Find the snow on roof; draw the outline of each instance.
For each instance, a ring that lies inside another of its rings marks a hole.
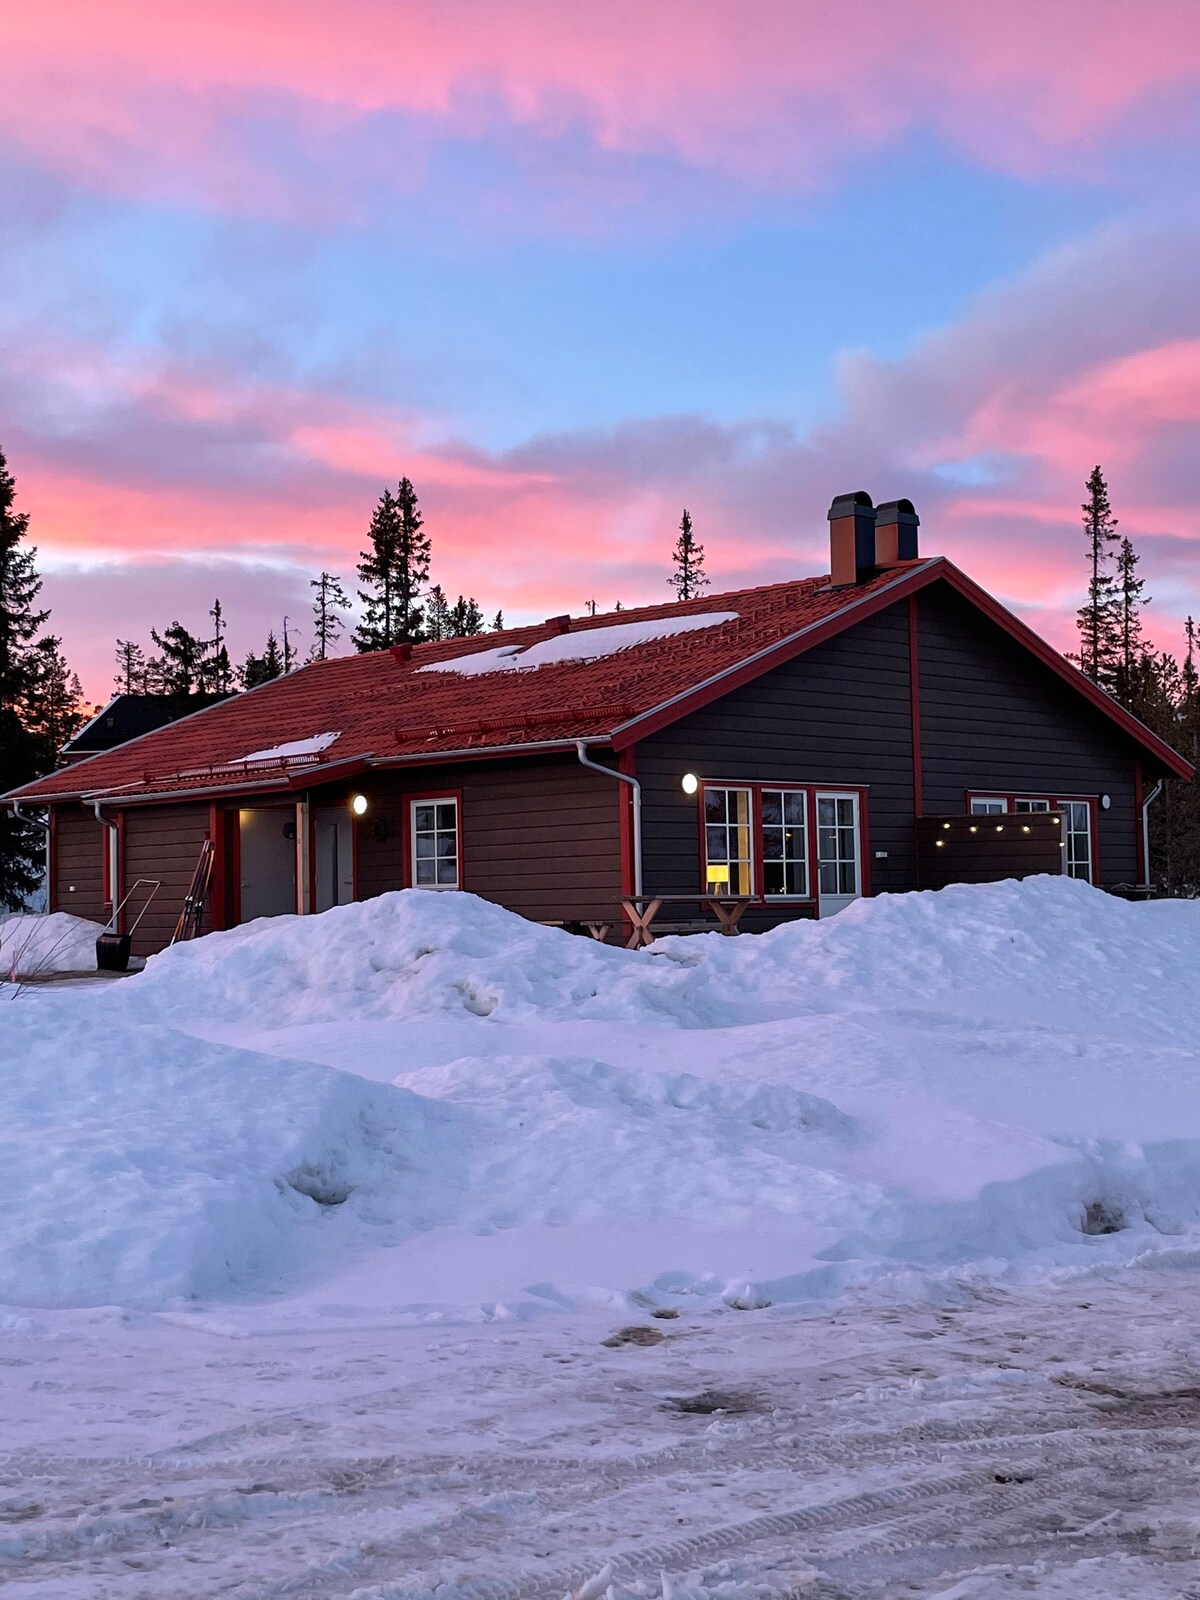
[[[526,646],[511,644],[455,657],[445,661],[427,664],[415,669],[422,673],[452,673],[469,676],[514,670],[529,670],[548,665],[596,660],[650,641],[715,627],[740,620],[738,611],[720,611],[611,624],[557,635]]]
[[[236,759],[234,764],[244,762],[254,762],[319,755],[340,737],[340,732],[334,731],[313,735],[306,738],[289,741],[267,748],[258,750]]]

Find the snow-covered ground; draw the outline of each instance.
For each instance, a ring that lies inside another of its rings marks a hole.
[[[777,1596],[1200,1595],[1200,1502],[1194,1497],[1200,1362],[1192,1332],[1200,1259],[1200,905],[1125,905],[1070,881],[1049,879],[881,899],[761,937],[669,939],[636,954],[528,924],[469,896],[393,895],[307,919],[279,918],[168,950],[138,976],[97,989],[0,991],[0,1153],[8,1201],[0,1246],[0,1397],[8,1454],[0,1497],[0,1580],[21,1596],[562,1596]]]

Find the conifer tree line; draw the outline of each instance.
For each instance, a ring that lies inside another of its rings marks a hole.
[[[1200,767],[1200,661],[1197,657],[1197,627],[1191,615],[1186,619],[1181,652],[1155,651],[1144,638],[1143,613],[1150,600],[1138,571],[1140,557],[1129,538],[1120,535],[1102,468],[1097,464],[1086,481],[1087,497],[1082,506],[1088,576],[1087,598],[1077,614],[1079,649],[1074,659],[1083,672],[1193,764]],[[1200,896],[1200,783],[1168,778],[1163,794],[1151,808],[1151,878],[1157,889],[1171,896]]]

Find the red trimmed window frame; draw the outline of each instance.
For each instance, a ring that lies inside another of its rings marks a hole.
[[[402,821],[404,858],[403,879],[405,887],[443,893],[465,889],[465,863],[463,847],[463,801],[461,788],[445,788],[434,790],[404,793]],[[458,878],[454,885],[418,885],[415,881],[413,810],[418,803],[455,803],[457,864]]]
[[[1004,791],[994,787],[993,789],[971,789],[966,791],[966,812],[971,815],[974,800],[1004,800],[1007,814],[1016,814],[1016,801],[1046,801],[1050,810],[1061,810],[1062,802],[1085,803],[1089,807],[1090,875],[1087,881],[1094,887],[1100,880],[1099,827],[1099,796],[1064,792],[1045,793],[1028,790]]]
[[[749,792],[751,798],[750,817],[752,894],[770,905],[819,906],[816,804],[818,795],[857,796],[857,817],[859,898],[870,895],[868,836],[868,786],[840,783],[752,780],[714,777],[702,780],[697,793],[697,809],[700,855],[700,888],[707,893],[708,867],[705,797],[707,790],[740,790]],[[806,894],[766,894],[765,884],[762,791],[805,794]]]

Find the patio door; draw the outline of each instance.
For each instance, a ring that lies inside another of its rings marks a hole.
[[[314,809],[315,879],[315,909],[319,913],[336,905],[350,903],[354,898],[354,840],[352,815],[346,806]]]
[[[841,911],[861,895],[861,826],[858,794],[854,792],[819,792],[815,795],[819,916],[823,918]]]

